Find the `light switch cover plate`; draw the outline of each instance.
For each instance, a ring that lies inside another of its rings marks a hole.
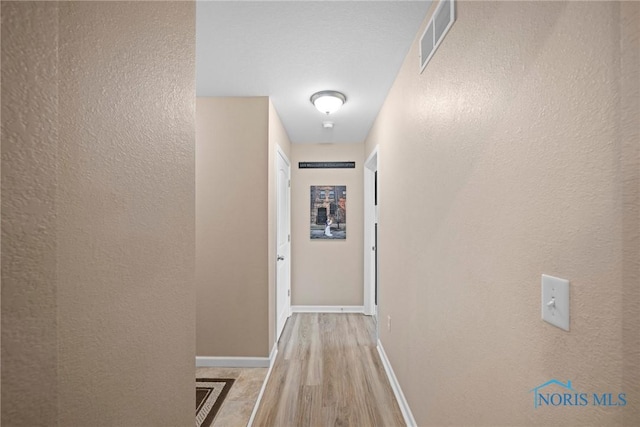
[[[543,320],[564,330],[569,331],[569,281],[567,280],[543,274],[541,284],[542,292],[541,311]]]

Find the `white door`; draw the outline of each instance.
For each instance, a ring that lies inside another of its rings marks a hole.
[[[277,256],[276,279],[276,311],[277,315],[276,326],[276,341],[279,339],[287,319],[290,315],[290,270],[291,266],[290,259],[290,187],[290,164],[286,156],[278,146],[277,155],[277,224]]]

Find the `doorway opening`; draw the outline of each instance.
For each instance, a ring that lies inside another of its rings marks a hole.
[[[326,208],[318,208],[317,212],[316,223],[317,224],[325,224],[325,223],[327,220],[327,212]]]

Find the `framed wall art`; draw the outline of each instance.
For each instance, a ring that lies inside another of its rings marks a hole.
[[[346,239],[347,229],[347,222],[346,201],[347,195],[346,186],[310,186],[310,239],[337,240],[342,240]]]

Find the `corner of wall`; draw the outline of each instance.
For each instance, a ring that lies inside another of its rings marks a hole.
[[[265,357],[269,355],[270,315],[270,231],[271,226],[269,177],[271,152],[269,145],[269,101],[267,97],[208,97],[197,99],[196,118],[196,233],[197,324],[196,332],[197,355],[201,357]]]

